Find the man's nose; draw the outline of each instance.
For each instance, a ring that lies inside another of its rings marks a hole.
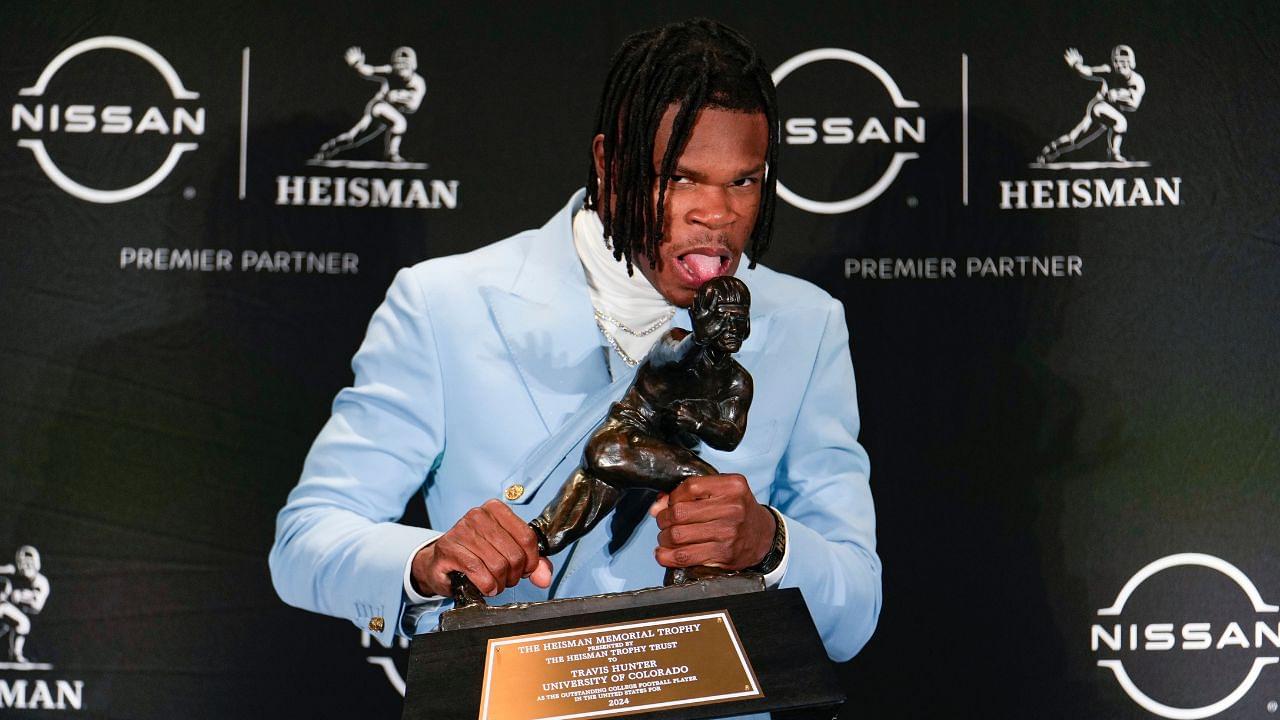
[[[718,229],[732,224],[738,217],[731,204],[727,188],[706,185],[700,188],[695,202],[687,214],[688,220],[692,223],[702,225],[712,229]]]

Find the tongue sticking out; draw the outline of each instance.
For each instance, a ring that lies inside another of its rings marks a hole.
[[[722,260],[719,256],[691,253],[682,257],[685,265],[698,283],[703,283],[721,274]]]

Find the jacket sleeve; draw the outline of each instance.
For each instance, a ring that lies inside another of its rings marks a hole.
[[[425,297],[412,269],[400,270],[371,321],[364,341],[353,360],[354,383],[337,394],[330,418],[317,437],[307,457],[300,480],[277,517],[276,538],[268,558],[273,582],[280,597],[292,606],[352,620],[357,626],[368,630],[384,645],[389,645],[396,631],[412,633],[416,618],[405,617],[404,571],[408,560],[419,546],[441,533],[396,523],[410,497],[420,490],[444,447],[441,370]]]
[[[781,586],[800,588],[830,657],[838,662],[850,659],[865,645],[876,627],[881,604],[881,564],[875,549],[875,516],[869,484],[869,459],[858,441],[859,421],[855,383],[843,310],[838,301],[832,300],[808,385],[774,487],[771,503],[786,515],[790,558]]]

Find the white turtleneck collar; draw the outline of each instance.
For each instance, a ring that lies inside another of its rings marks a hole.
[[[592,305],[596,309],[598,322],[629,357],[641,361],[669,326],[675,309],[638,270],[631,275],[627,274],[625,263],[613,257],[611,246],[604,237],[602,224],[595,211],[582,208],[573,217],[573,241],[578,256],[584,268]],[[658,325],[656,330],[639,336],[618,327],[609,317],[638,334]]]

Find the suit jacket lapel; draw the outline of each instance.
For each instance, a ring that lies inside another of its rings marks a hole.
[[[547,432],[554,432],[592,391],[609,384],[609,375],[587,288],[584,271],[573,247],[571,217],[582,204],[580,192],[531,239],[525,263],[510,288],[484,287],[481,292]]]

